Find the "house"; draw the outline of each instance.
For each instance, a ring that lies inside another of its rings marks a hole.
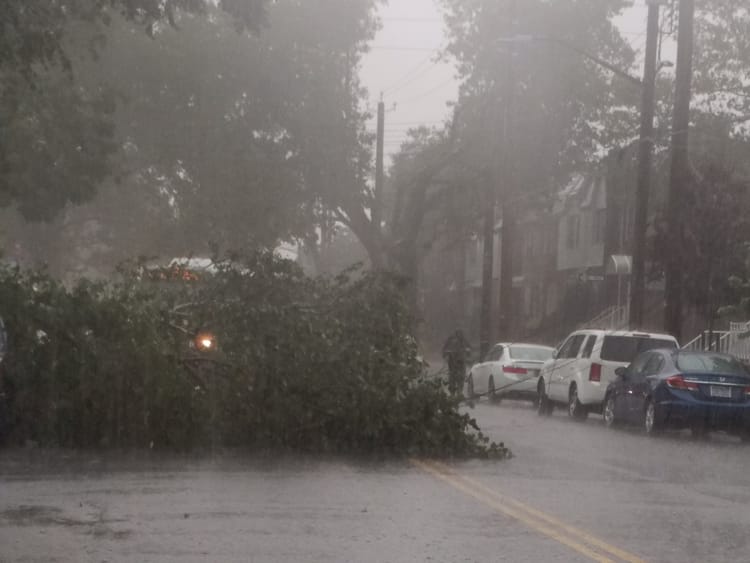
[[[633,236],[635,180],[633,174],[635,159],[633,151],[626,149],[612,154],[587,173],[576,174],[545,203],[527,207],[516,218],[513,252],[513,278],[514,308],[511,312],[511,334],[507,337],[533,339],[554,343],[572,329],[588,322],[607,310],[627,311],[630,269],[630,251]],[[465,244],[464,313],[469,327],[478,326],[481,298],[483,244],[480,237],[474,237]],[[499,302],[502,224],[501,220],[495,227],[493,290],[495,312]]]

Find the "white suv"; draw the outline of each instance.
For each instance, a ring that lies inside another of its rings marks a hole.
[[[542,367],[537,385],[539,414],[546,415],[551,414],[554,404],[567,405],[569,416],[582,421],[590,412],[601,413],[603,399],[608,385],[616,379],[615,370],[621,366],[626,366],[639,354],[647,350],[662,348],[678,348],[678,342],[671,335],[625,331],[580,330],[571,334],[556,351],[553,358]]]

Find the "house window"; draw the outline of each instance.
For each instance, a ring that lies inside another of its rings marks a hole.
[[[573,215],[568,217],[567,224],[567,244],[568,248],[577,248],[579,244],[580,240],[580,217],[577,215]]]

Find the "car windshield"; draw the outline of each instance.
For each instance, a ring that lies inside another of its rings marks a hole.
[[[600,355],[601,360],[618,362],[629,363],[639,354],[649,350],[661,348],[676,348],[675,342],[671,340],[655,338],[630,336],[605,336]]]
[[[716,373],[734,375],[748,375],[747,371],[741,363],[731,357],[718,354],[700,354],[691,353],[677,355],[676,365],[679,370],[685,373]]]
[[[510,345],[510,358],[517,360],[544,361],[552,358],[553,348],[535,346],[528,346]]]

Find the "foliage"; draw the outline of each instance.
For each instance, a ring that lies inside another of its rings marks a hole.
[[[750,119],[750,88],[748,80],[750,76],[750,13],[744,0],[709,0],[697,3],[696,10],[694,64],[695,69],[693,82],[694,96],[694,105],[700,111],[718,116],[722,116],[732,121],[736,127],[735,131],[746,137],[749,132],[748,123]]]
[[[0,142],[0,206],[16,203],[25,217],[34,220],[49,220],[69,203],[78,204],[91,198],[103,180],[112,173],[115,149],[112,116],[116,102],[111,91],[103,83],[82,85],[76,72],[76,60],[97,55],[108,38],[108,28],[115,19],[124,18],[145,29],[150,35],[170,24],[175,26],[177,14],[183,12],[204,14],[218,3],[205,0],[10,0],[0,3],[0,17],[4,28],[0,36],[0,69],[3,79],[0,89],[0,122],[4,130]],[[232,14],[234,29],[257,31],[264,18],[266,0],[220,0],[217,5]]]
[[[110,92],[103,88],[83,89],[67,75],[54,70],[49,70],[37,75],[36,87],[31,87],[21,76],[8,74],[0,90],[0,121],[3,127],[3,134],[0,138],[0,205],[15,204],[24,217],[34,220],[49,220],[69,202],[80,203],[91,198],[99,185],[109,174],[116,147],[111,119],[113,108]]]
[[[702,309],[712,319],[718,308],[734,300],[737,287],[729,278],[745,271],[746,242],[750,239],[750,194],[748,190],[750,178],[739,170],[731,167],[727,161],[716,160],[709,154],[694,167],[692,180],[679,204],[682,212],[685,242],[679,250],[679,259],[683,269],[685,294],[689,303]],[[667,257],[663,254],[665,248],[673,248],[664,243],[669,239],[663,217],[658,217],[653,245],[653,255],[657,265],[664,264]]]
[[[485,169],[492,170],[494,160],[502,153],[507,162],[512,162],[516,185],[522,186],[542,186],[597,158],[603,152],[634,137],[638,123],[635,107],[639,91],[627,81],[591,60],[587,54],[593,54],[624,71],[629,71],[634,61],[634,53],[611,20],[628,3],[621,0],[487,1],[443,0],[450,39],[447,51],[456,59],[462,82],[459,103],[461,136],[474,140],[475,150]],[[502,144],[502,129],[507,128],[509,144]],[[506,116],[497,108],[509,103],[510,110]],[[503,169],[501,174],[507,178],[511,172]]]
[[[0,38],[0,65],[5,69],[9,69],[31,77],[39,66],[53,66],[58,65],[70,70],[72,64],[64,42],[69,39],[70,23],[81,22],[91,25],[109,25],[113,17],[119,15],[142,26],[151,35],[159,25],[168,24],[175,25],[175,15],[181,11],[204,13],[212,6],[217,5],[234,16],[237,28],[257,31],[264,21],[266,0],[220,0],[216,2],[205,0],[66,0],[51,2],[47,0],[7,0],[0,5],[0,19],[6,24]],[[102,36],[98,35],[88,46],[93,49],[101,45]]]
[[[361,95],[355,72],[365,42],[375,30],[374,0],[307,2],[283,0],[268,6],[266,27],[258,35],[236,34],[233,19],[214,8],[204,18],[184,13],[175,17],[176,28],[161,27],[149,38],[130,20],[114,17],[106,31],[106,41],[93,60],[82,52],[75,65],[75,86],[94,92],[106,84],[113,103],[111,121],[116,149],[105,170],[113,179],[89,185],[86,181],[57,191],[24,189],[24,194],[40,194],[31,208],[58,211],[66,196],[78,203],[98,187],[97,197],[87,205],[67,208],[55,221],[55,229],[35,228],[39,240],[47,229],[51,240],[35,246],[34,257],[58,262],[55,274],[76,269],[81,261],[106,272],[128,256],[153,253],[174,257],[207,250],[209,241],[226,250],[271,245],[281,238],[314,238],[317,226],[333,221],[333,212],[322,204],[333,193],[360,198],[366,160],[360,136],[364,115],[356,109]],[[21,228],[10,234],[22,247],[29,246],[29,229]],[[78,248],[96,248],[92,256],[77,256]],[[80,24],[75,37],[84,37],[90,28]],[[74,189],[85,193],[73,199]],[[62,237],[67,243],[56,249]]]
[[[9,334],[9,352],[3,365],[3,378],[11,412],[11,442],[34,441],[43,445],[71,447],[155,447],[160,448],[241,447],[341,452],[441,455],[510,455],[502,445],[489,444],[469,415],[459,412],[457,400],[446,393],[443,383],[425,376],[411,333],[412,322],[399,291],[400,280],[381,274],[342,275],[331,280],[305,278],[294,264],[260,252],[239,265],[237,261],[221,263],[218,273],[190,281],[152,282],[132,269],[115,285],[84,282],[69,291],[43,274],[5,270],[0,277],[0,300]],[[187,346],[191,336],[208,330],[215,335],[218,349],[206,354]]]

